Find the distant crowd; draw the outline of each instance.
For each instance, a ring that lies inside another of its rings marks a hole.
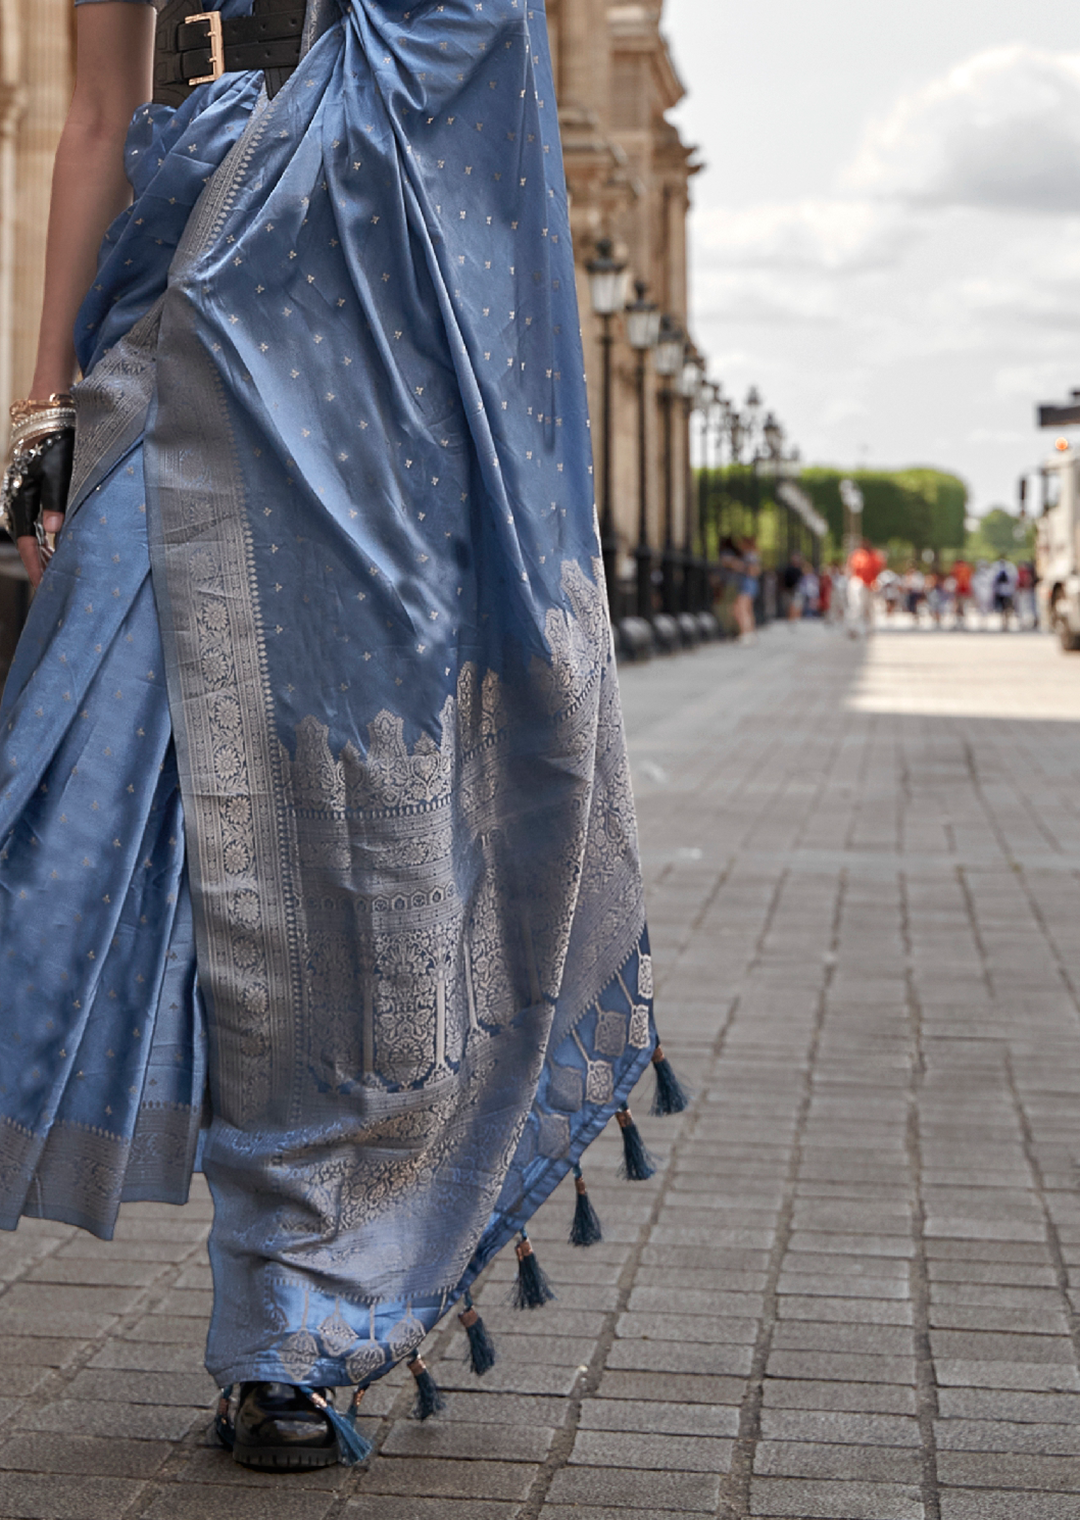
[[[933,628],[996,627],[1003,631],[1036,629],[1038,625],[1035,597],[1036,571],[1031,562],[1014,563],[1003,557],[994,561],[957,559],[946,569],[910,561],[900,572],[889,568],[885,557],[864,539],[843,564],[838,561],[817,568],[796,552],[778,572],[765,572],[772,580],[765,586],[773,605],[763,609],[761,556],[752,537],[722,542],[720,560],[727,582],[736,588],[731,610],[740,640],[752,640],[760,612],[795,623],[808,617],[845,629],[852,639],[869,634],[878,618]]]

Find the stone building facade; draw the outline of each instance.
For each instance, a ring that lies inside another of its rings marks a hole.
[[[611,238],[617,256],[627,261],[629,279],[648,283],[647,299],[688,329],[687,226],[691,178],[700,166],[666,114],[685,94],[661,29],[662,0],[548,0],[547,7],[579,280],[579,292],[595,444],[597,499],[602,495],[600,429],[604,425],[600,387],[600,321],[591,314],[586,267],[600,238]],[[620,551],[620,580],[627,585],[634,579],[630,555],[638,538],[639,500],[637,358],[628,345],[622,320],[613,320],[612,504]],[[648,536],[654,551],[662,546],[666,471],[659,383],[650,365],[647,370],[646,443]],[[676,545],[684,543],[689,438],[680,402],[675,403],[672,433],[673,534]],[[630,595],[618,611],[630,610],[634,599]]]
[[[686,225],[693,155],[664,115],[684,94],[660,29],[662,0],[548,0],[548,16],[574,232],[594,429],[601,427],[599,324],[591,313],[585,267],[600,237],[610,237],[633,277],[648,282],[650,300],[687,326]],[[0,429],[5,425],[9,399],[27,393],[32,372],[42,283],[51,162],[72,87],[74,48],[73,0],[0,0]],[[615,319],[612,480],[616,527],[623,552],[631,551],[638,536],[638,417],[635,356],[626,344],[621,319]],[[649,367],[647,421],[650,539],[655,548],[661,544],[664,462],[657,383]],[[682,543],[686,432],[677,406],[672,466],[677,543]]]

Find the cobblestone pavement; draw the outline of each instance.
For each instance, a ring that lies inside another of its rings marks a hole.
[[[1039,636],[886,633],[866,647],[802,626],[772,630],[751,650],[722,646],[624,673],[625,702],[637,778],[665,1045],[697,1090],[682,1119],[641,1123],[663,1168],[645,1185],[616,1180],[617,1135],[604,1135],[586,1161],[606,1240],[587,1253],[565,1244],[573,1197],[564,1186],[540,1214],[533,1236],[560,1299],[534,1315],[504,1307],[512,1262],[496,1262],[478,1298],[501,1358],[481,1383],[465,1370],[457,1321],[433,1343],[429,1359],[450,1400],[445,1416],[421,1426],[408,1418],[411,1380],[396,1374],[371,1393],[364,1425],[379,1447],[368,1471],[273,1477],[248,1475],[210,1444],[202,1346],[210,1297],[204,1245],[210,1207],[201,1187],[188,1208],[130,1207],[109,1247],[60,1226],[30,1222],[0,1241],[6,1381],[0,1395],[0,1516],[168,1520],[629,1520],[633,1513],[873,1520],[1062,1520],[1080,1516],[1080,1327],[1069,1294],[1080,1273],[1080,1016],[1080,662]]]

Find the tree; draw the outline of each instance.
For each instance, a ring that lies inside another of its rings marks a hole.
[[[1003,556],[1015,562],[1034,557],[1035,527],[1002,507],[991,508],[978,522],[978,527],[968,535],[964,549],[970,558],[992,560]]]

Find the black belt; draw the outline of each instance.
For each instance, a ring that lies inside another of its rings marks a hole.
[[[179,106],[197,86],[233,72],[265,71],[268,95],[274,95],[298,65],[306,10],[305,0],[254,0],[252,15],[223,19],[218,11],[199,11],[199,0],[169,0],[158,16],[154,71],[154,102]]]

